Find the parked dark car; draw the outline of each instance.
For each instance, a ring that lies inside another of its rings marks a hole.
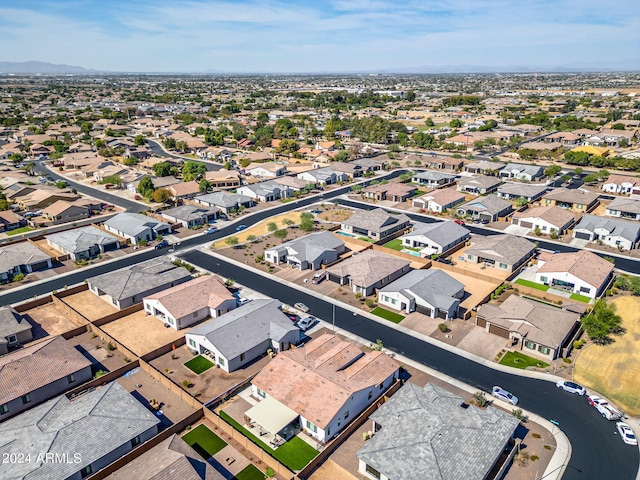
[[[165,248],[169,246],[169,242],[167,240],[163,240],[156,244],[154,248],[157,250],[160,249]]]

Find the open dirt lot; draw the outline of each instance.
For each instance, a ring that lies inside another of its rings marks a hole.
[[[125,364],[124,359],[124,355],[119,350],[109,350],[107,341],[98,336],[94,336],[93,332],[90,331],[69,339],[68,343],[74,346],[78,350],[89,360],[93,363],[94,372],[100,370],[111,371],[121,367]]]
[[[147,315],[144,310],[142,310],[104,325],[101,328],[112,337],[134,353],[139,356],[145,355],[147,353],[178,339],[184,336],[184,332],[177,331],[172,328],[166,328],[160,320],[151,315]]]
[[[608,346],[589,345],[579,352],[575,361],[574,374],[576,381],[595,389],[617,403],[627,414],[635,416],[640,415],[640,397],[638,393],[640,389],[640,357],[638,353],[640,346],[640,298],[629,296],[620,296],[613,301],[617,308],[617,312],[622,318],[622,326],[627,330],[623,335],[613,337],[614,342]]]
[[[56,308],[52,302],[47,304],[34,308],[22,313],[22,315],[33,325],[33,336],[35,340],[49,336],[56,336],[83,325],[76,322]]]
[[[89,289],[63,298],[63,302],[70,306],[90,321],[94,321],[101,318],[118,311],[118,309],[93,293]]]

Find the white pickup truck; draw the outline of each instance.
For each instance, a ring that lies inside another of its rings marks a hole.
[[[605,419],[614,421],[622,418],[623,414],[615,408],[604,399],[594,395],[590,395],[588,399],[589,404],[595,407],[602,415]]]

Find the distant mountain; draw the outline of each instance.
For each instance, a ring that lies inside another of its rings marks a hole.
[[[640,71],[640,59],[632,59],[623,61],[594,63],[578,62],[572,62],[564,65],[546,66],[532,66],[514,65],[500,66],[462,65],[424,66],[380,70],[384,73],[435,74],[445,74],[450,73],[454,74],[463,73],[524,73],[547,72],[567,73],[568,72],[600,72],[623,71]]]
[[[19,62],[4,62],[0,61],[0,74],[86,74],[97,73],[97,71],[77,66],[73,66],[62,64],[55,64],[44,62],[35,61]]]

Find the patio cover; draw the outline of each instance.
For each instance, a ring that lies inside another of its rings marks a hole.
[[[298,417],[297,413],[274,398],[269,396],[244,413],[250,418],[262,427],[275,435],[290,423]]]

